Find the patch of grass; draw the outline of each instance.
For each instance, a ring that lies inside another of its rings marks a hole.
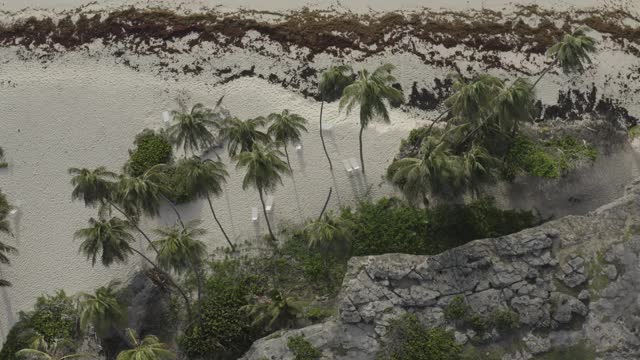
[[[307,340],[302,336],[293,336],[288,339],[287,344],[288,348],[292,351],[295,356],[295,360],[314,360],[319,359],[322,355],[321,351],[316,348]]]
[[[532,359],[537,360],[567,360],[571,359],[582,360],[594,360],[598,357],[594,347],[586,342],[582,342],[573,346],[559,349],[555,349],[550,352],[537,356]]]
[[[461,320],[465,319],[470,309],[469,305],[467,304],[463,295],[457,295],[451,300],[444,310],[444,315],[447,320]]]

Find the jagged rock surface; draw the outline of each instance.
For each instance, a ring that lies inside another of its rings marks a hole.
[[[637,359],[640,355],[640,269],[640,179],[627,187],[626,196],[585,216],[568,216],[519,233],[497,238],[478,240],[435,256],[418,256],[398,254],[351,258],[341,291],[338,318],[319,325],[280,333],[257,341],[243,359],[248,360],[268,359],[277,360],[294,359],[293,354],[287,349],[286,342],[290,336],[303,335],[315,346],[322,350],[325,359],[374,359],[384,337],[389,321],[407,312],[414,313],[422,323],[430,327],[445,326],[455,331],[456,341],[476,345],[520,343],[524,346],[510,352],[506,347],[503,359],[533,359],[536,355],[581,343],[593,348],[599,359]],[[447,306],[456,296],[464,298],[472,313],[486,319],[497,311],[512,311],[519,315],[518,329],[500,332],[494,329],[482,335],[444,317]]]

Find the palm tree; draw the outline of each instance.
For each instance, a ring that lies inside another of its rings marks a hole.
[[[394,161],[387,170],[387,179],[401,190],[409,201],[419,198],[423,200],[424,205],[428,207],[429,201],[427,195],[431,193],[444,193],[459,188],[464,179],[461,164],[460,157],[451,154],[448,142],[429,137],[423,140],[422,147],[418,158],[406,158]]]
[[[322,252],[340,252],[347,253],[346,249],[353,240],[353,230],[356,225],[352,222],[341,217],[332,216],[331,214],[326,214],[317,219],[310,222],[306,225],[303,231],[306,240],[310,248],[319,250]]]
[[[283,144],[288,166],[292,171],[287,148],[288,143],[295,143],[300,141],[302,131],[307,132],[305,125],[308,121],[298,114],[291,113],[286,109],[279,114],[277,113],[273,113],[268,116],[268,120],[272,122],[268,129],[268,135],[273,137],[276,143]]]
[[[97,220],[93,218],[89,218],[89,227],[77,230],[74,234],[74,239],[83,239],[78,251],[86,256],[88,261],[90,258],[94,267],[99,257],[101,263],[106,267],[116,263],[125,263],[129,255],[136,251],[131,245],[135,240],[129,231],[131,226],[129,222],[113,216],[111,219],[101,219]],[[140,254],[145,258],[144,254]]]
[[[561,66],[563,72],[566,74],[573,72],[584,72],[584,63],[592,63],[589,54],[595,51],[595,40],[586,34],[590,29],[586,27],[580,27],[570,34],[565,34],[561,40],[548,49],[547,56],[554,59],[543,71],[533,85],[534,88],[542,78],[551,68],[557,64]]]
[[[321,100],[321,105],[319,121],[321,142],[331,170],[332,168],[332,164],[324,140],[322,129],[322,121],[324,102],[340,98],[344,89],[353,82],[353,71],[351,67],[347,65],[330,66],[326,71],[322,73],[319,83],[319,88]]]
[[[10,264],[10,261],[7,255],[9,254],[13,255],[17,254],[17,250],[16,248],[9,245],[3,244],[5,243],[0,242],[0,264]],[[8,287],[12,285],[9,281],[2,279],[0,279],[0,287]]]
[[[218,196],[223,193],[222,184],[226,182],[227,172],[224,165],[221,161],[205,160],[195,156],[191,158],[179,161],[176,168],[178,173],[178,177],[188,193],[195,194],[201,198],[206,198],[214,219],[232,250],[235,251],[235,247],[232,243],[217,216],[212,205],[211,195]]]
[[[43,337],[39,336],[33,342],[30,348],[22,349],[15,354],[17,358],[24,358],[34,360],[56,360],[79,359],[83,358],[86,359],[94,358],[94,356],[90,354],[72,354],[64,355],[73,344],[66,340],[55,341],[50,343],[46,342]]]
[[[462,166],[465,185],[471,190],[473,195],[478,196],[480,190],[478,186],[480,184],[494,179],[496,166],[498,163],[497,159],[490,155],[486,148],[477,144],[473,144],[470,150],[464,153],[462,157]]]
[[[108,286],[104,286],[97,289],[94,294],[82,292],[78,294],[78,303],[81,328],[85,329],[92,325],[100,336],[104,336],[113,325],[119,325],[124,323],[126,319],[126,312],[125,305],[119,302],[115,289],[120,283],[117,281],[111,281]]]
[[[127,209],[116,204],[116,201],[123,200],[117,198],[122,187],[122,183],[115,183],[114,180],[118,177],[115,173],[108,171],[105,167],[101,166],[93,170],[85,168],[71,168],[67,171],[72,175],[71,183],[74,187],[72,194],[72,199],[77,200],[83,200],[86,206],[94,207],[100,205],[102,209],[107,208],[114,208],[129,220],[129,224],[135,227],[150,244],[152,242],[144,231],[137,225],[137,219],[131,215],[132,209],[122,210]],[[130,204],[126,204],[128,209],[132,207]],[[119,178],[122,180],[123,176]]]
[[[146,335],[141,342],[133,328],[127,330],[130,340],[133,345],[133,348],[129,350],[125,350],[119,353],[116,360],[151,360],[174,359],[176,358],[176,354],[168,349],[167,345],[159,341],[158,337],[151,335]]]
[[[91,259],[94,267],[99,256],[103,265],[107,267],[115,263],[122,263],[126,262],[130,254],[135,253],[140,256],[155,269],[159,271],[180,294],[185,301],[188,310],[190,313],[190,300],[182,288],[178,286],[171,276],[160,270],[157,264],[150,260],[144,253],[129,245],[135,241],[134,237],[130,234],[131,222],[114,217],[113,216],[110,220],[89,218],[89,227],[78,230],[74,233],[74,238],[84,239],[79,248],[79,252],[87,256],[87,259]],[[149,246],[154,246],[152,242]]]
[[[241,309],[247,312],[248,315],[253,318],[252,325],[270,331],[291,327],[295,322],[297,316],[300,312],[300,308],[293,297],[289,297],[278,290],[273,290],[266,296],[257,298],[255,303],[243,306]]]
[[[281,174],[289,174],[289,169],[286,163],[280,157],[283,153],[271,145],[263,146],[259,144],[255,144],[252,151],[240,153],[237,158],[237,168],[246,168],[247,172],[243,180],[243,190],[252,187],[258,190],[265,218],[271,238],[274,242],[276,239],[274,235],[268,218],[263,196],[266,193],[273,191],[278,184],[282,184]]]
[[[85,168],[69,168],[68,173],[72,176],[71,183],[74,187],[72,194],[72,200],[83,200],[86,206],[94,207],[110,200],[115,180],[117,176],[116,174],[107,170],[104,166],[100,166],[92,170]]]
[[[220,134],[222,140],[227,142],[227,147],[230,157],[234,157],[240,152],[249,152],[253,149],[253,145],[260,142],[265,144],[270,142],[270,137],[265,133],[259,130],[259,127],[265,126],[267,124],[267,120],[263,116],[243,121],[237,118],[230,118],[225,120],[222,124]]]
[[[196,150],[209,148],[215,141],[215,137],[208,128],[211,127],[219,127],[219,122],[222,118],[214,110],[207,108],[202,103],[197,103],[189,110],[184,104],[180,104],[181,111],[172,111],[173,118],[175,123],[168,128],[168,133],[172,141],[176,147],[183,147],[185,157],[189,149],[193,155]]]
[[[159,266],[165,269],[174,271],[179,274],[187,270],[192,270],[196,278],[198,289],[198,299],[200,302],[202,291],[201,264],[207,253],[205,244],[197,238],[205,234],[207,230],[197,227],[202,221],[194,219],[181,228],[175,226],[156,229],[155,232],[162,238],[153,242],[160,252],[157,257],[157,262]]]
[[[345,108],[348,115],[355,105],[360,105],[360,131],[359,135],[360,155],[360,159],[363,173],[365,173],[365,165],[363,156],[362,139],[363,131],[374,117],[379,116],[386,123],[390,122],[389,114],[385,100],[391,103],[400,103],[404,101],[403,92],[390,85],[396,82],[395,77],[390,74],[394,67],[392,64],[384,64],[379,67],[371,74],[366,70],[361,70],[358,74],[356,81],[345,88],[339,105],[341,109]]]

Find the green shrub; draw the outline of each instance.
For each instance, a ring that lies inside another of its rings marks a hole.
[[[67,296],[64,291],[60,290],[53,295],[45,295],[38,298],[32,311],[20,313],[20,319],[11,329],[0,353],[0,360],[11,360],[15,359],[15,352],[30,345],[34,337],[37,335],[43,336],[47,342],[51,342],[55,340],[77,340],[80,335],[77,330],[78,315],[72,298]]]
[[[471,308],[467,304],[463,295],[456,295],[445,308],[444,311],[445,318],[448,320],[463,320],[467,315],[470,309]]]
[[[505,166],[503,169],[503,174],[505,178],[512,179],[520,173],[523,172],[534,176],[553,179],[558,178],[574,167],[575,163],[583,159],[591,161],[595,161],[598,155],[596,148],[589,144],[579,140],[572,136],[567,135],[562,137],[540,142],[521,136],[518,137],[515,142],[506,158]]]
[[[322,354],[318,349],[314,347],[311,343],[302,336],[293,336],[288,339],[287,344],[288,348],[292,351],[295,356],[295,360],[314,360],[319,359]]]
[[[497,330],[502,332],[510,330],[517,329],[520,325],[520,320],[519,316],[520,315],[509,309],[500,309],[493,312],[490,320],[492,324]]]
[[[455,342],[453,333],[440,328],[428,329],[418,321],[415,315],[411,314],[407,314],[395,320],[390,323],[386,337],[379,352],[376,357],[377,360],[457,360],[461,359],[462,347]]]
[[[20,350],[30,346],[33,340],[35,333],[29,326],[29,320],[21,318],[10,330],[0,352],[0,360],[17,360],[15,353]]]
[[[632,140],[640,136],[640,125],[636,125],[629,128],[628,132],[629,136]]]
[[[138,176],[142,174],[152,167],[158,164],[170,164],[172,157],[172,146],[165,135],[161,133],[157,133],[152,130],[146,129],[136,136],[134,143],[137,147],[133,150],[130,150],[130,159],[125,167],[128,173],[133,176]]]
[[[78,335],[76,326],[78,318],[76,307],[72,298],[67,296],[63,290],[59,290],[54,296],[45,295],[38,298],[35,305],[33,312],[28,313],[29,324],[32,329],[43,336],[47,342],[51,342],[56,339],[75,339]]]
[[[539,224],[541,220],[531,212],[498,209],[492,199],[484,198],[465,205],[443,205],[430,209],[422,209],[405,206],[398,199],[382,199],[377,202],[361,202],[354,211],[346,210],[341,214],[356,225],[353,231],[354,239],[352,246],[352,256],[374,255],[388,253],[422,254],[427,255],[436,254],[476,239],[506,235]]]
[[[305,312],[304,316],[311,321],[315,323],[323,320],[333,315],[335,310],[331,309],[318,307],[312,307]]]
[[[188,358],[193,359],[203,358],[217,360],[238,359],[261,334],[255,331],[247,314],[241,307],[248,304],[246,299],[254,290],[255,278],[243,274],[238,268],[239,262],[228,261],[219,263],[214,265],[214,274],[208,280],[204,299],[198,310],[202,320],[191,325],[179,340],[179,345]]]

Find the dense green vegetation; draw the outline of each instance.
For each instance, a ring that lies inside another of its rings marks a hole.
[[[466,205],[446,204],[427,209],[421,209],[407,206],[397,199],[382,199],[375,203],[361,202],[354,213],[346,209],[341,215],[355,224],[353,232],[352,255],[357,256],[389,253],[436,254],[450,248],[458,246],[475,239],[494,237],[515,232],[538,224],[542,220],[530,211],[504,210],[498,209],[490,198],[483,198]]]
[[[79,319],[75,301],[64,293],[64,291],[59,291],[53,295],[44,295],[38,298],[33,310],[28,312],[21,312],[19,321],[14,326],[9,334],[0,354],[0,359],[5,360],[13,360],[18,358],[15,355],[16,352],[31,345],[35,339],[40,338],[49,343],[65,340],[76,340],[80,334],[77,329],[77,323]]]
[[[7,218],[11,210],[11,206],[7,200],[3,192],[0,189],[0,235],[12,235],[11,227],[8,219]],[[13,255],[17,253],[17,249],[10,245],[5,244],[4,242],[0,241],[0,264],[9,264],[10,262],[8,255]],[[10,286],[12,284],[8,281],[0,278],[0,287]]]
[[[294,336],[289,338],[287,344],[288,348],[292,351],[295,356],[294,360],[314,360],[319,359],[322,354],[318,349],[314,347],[311,343],[302,336]]]
[[[407,314],[389,323],[386,339],[377,355],[377,360],[457,360],[461,359],[462,347],[455,342],[453,333],[440,328],[427,328],[419,322],[415,315],[411,314]]]
[[[491,199],[482,196],[482,185],[522,173],[557,179],[581,159],[594,160],[597,154],[594,148],[570,136],[543,140],[527,138],[521,128],[531,120],[537,82],[555,65],[567,72],[581,71],[594,42],[579,28],[548,51],[554,60],[533,84],[522,77],[511,81],[484,74],[455,78],[453,94],[444,102],[445,111],[427,127],[413,132],[403,144],[403,155],[388,168],[387,180],[400,189],[411,204],[397,199],[363,201],[336,214],[323,210],[319,217],[304,224],[273,230],[263,197],[282,184],[282,177],[292,174],[287,145],[299,142],[307,120],[287,110],[264,117],[243,120],[227,116],[220,108],[222,97],[212,110],[199,103],[189,108],[181,102],[166,133],[146,130],[136,137],[130,159],[119,174],[102,167],[69,169],[73,189],[70,197],[97,211],[86,227],[76,231],[80,251],[90,262],[108,267],[138,257],[147,267],[146,273],[155,284],[171,294],[175,309],[172,319],[182,331],[177,344],[189,359],[237,360],[256,339],[280,329],[299,327],[332,315],[335,305],[333,301],[343,279],[349,257],[388,253],[437,254],[475,239],[505,235],[537,224],[543,220],[529,211],[499,210]],[[112,284],[71,298],[62,292],[39,298],[33,311],[21,315],[0,355],[1,360],[12,360],[18,354],[57,358],[74,353],[77,340],[93,328],[102,342],[110,331],[122,333],[126,325],[126,305]],[[359,110],[359,145],[362,174],[366,173],[362,141],[364,129],[376,118],[390,122],[388,106],[398,106],[404,99],[403,92],[395,87],[394,66],[385,63],[370,73],[365,69],[356,73],[348,66],[332,66],[318,82],[322,99],[320,121],[324,102],[340,98],[340,110]],[[218,219],[211,199],[220,195],[228,174],[221,160],[205,159],[206,152],[223,142],[236,168],[246,171],[241,187],[258,191],[272,247],[261,256],[241,257]],[[412,314],[392,321],[378,358],[382,360],[461,360],[463,354],[452,333],[441,328],[427,329]],[[206,198],[214,219],[232,251],[225,261],[210,261],[199,220],[184,221],[174,203]],[[462,298],[455,298],[445,312],[446,319],[481,333],[494,329],[505,331],[519,326],[518,314],[500,309],[487,316],[472,313]],[[125,329],[130,349],[120,351],[117,360],[154,360],[175,358],[175,353],[153,335]],[[169,205],[176,216],[176,223],[152,231],[143,228],[141,219],[158,217],[161,205]],[[287,345],[299,360],[318,359],[321,354],[305,338],[291,337]],[[0,192],[0,231],[11,233],[5,219],[10,207]],[[475,199],[469,203],[433,205],[432,197],[463,199],[466,193]],[[0,263],[8,263],[5,254],[16,250],[0,243]],[[134,234],[142,236],[148,251],[139,250]],[[174,148],[185,156],[177,162],[173,158]]]

